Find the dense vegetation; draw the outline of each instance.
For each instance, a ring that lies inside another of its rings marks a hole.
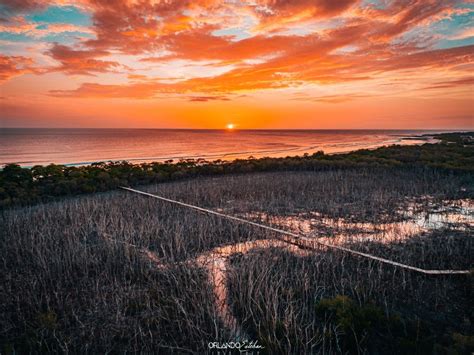
[[[74,167],[61,165],[35,166],[30,169],[25,169],[15,164],[9,164],[0,171],[0,208],[48,201],[59,197],[111,190],[123,185],[131,186],[177,180],[190,177],[255,172],[299,170],[319,171],[333,169],[376,166],[380,167],[405,168],[417,167],[443,169],[455,172],[474,171],[474,133],[452,133],[439,135],[440,144],[425,144],[421,146],[390,146],[372,150],[361,150],[345,154],[327,155],[320,152],[310,155],[283,158],[239,159],[231,162],[218,160],[213,162],[202,160],[185,160],[174,162],[134,164],[123,162],[95,163],[91,165]]]
[[[300,354],[316,353],[331,354],[339,353],[404,354],[468,354],[473,350],[472,313],[469,309],[472,292],[468,281],[458,277],[434,278],[398,270],[363,259],[359,259],[336,252],[326,251],[301,258],[278,249],[268,249],[263,251],[255,250],[248,254],[236,257],[233,261],[229,280],[235,313],[249,335],[263,344],[269,353],[285,354],[289,353]],[[466,314],[456,313],[463,310]]]
[[[203,353],[209,351],[208,343],[233,341],[235,335],[222,321],[212,288],[212,277],[195,258],[218,246],[276,237],[273,233],[207,215],[123,191],[108,191],[28,206],[3,209],[0,217],[0,353],[55,352],[92,353],[156,352],[171,353]],[[337,353],[373,353],[470,354],[473,350],[472,276],[426,276],[342,253],[323,249],[303,255],[295,255],[284,249],[256,248],[245,254],[235,254],[228,259],[227,301],[245,336],[265,347],[261,352],[270,354]],[[472,171],[433,168],[414,164],[401,169],[371,165],[348,169],[335,167],[318,171],[279,171],[206,177],[142,186],[146,190],[190,203],[238,215],[252,214],[257,221],[261,214],[286,216],[313,211],[320,213],[322,218],[341,218],[376,226],[382,221],[389,223],[401,220],[397,211],[406,210],[414,200],[427,212],[439,209],[450,200],[473,199]],[[371,252],[406,263],[417,261],[419,267],[444,267],[457,269],[474,267],[472,257],[474,250],[472,227],[448,225],[433,232],[421,233],[411,240],[386,243],[373,240],[367,244]],[[332,232],[321,223],[314,227],[330,236]],[[149,251],[158,261],[149,257]]]

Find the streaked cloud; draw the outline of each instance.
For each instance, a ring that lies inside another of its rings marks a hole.
[[[289,105],[308,103],[343,105],[372,97],[382,87],[386,94],[399,97],[404,91],[422,99],[422,95],[447,95],[451,98],[465,94],[455,90],[468,88],[472,83],[470,77],[474,64],[474,44],[469,42],[474,35],[471,20],[474,9],[470,1],[444,0],[396,0],[390,1],[334,0],[263,0],[247,1],[187,0],[83,0],[79,1],[59,0],[3,0],[0,6],[3,14],[0,18],[0,46],[3,54],[0,60],[0,76],[8,97],[10,85],[18,93],[18,86],[5,84],[27,74],[31,82],[40,83],[46,73],[60,73],[66,77],[74,77],[75,88],[71,89],[58,85],[57,89],[41,92],[48,101],[78,98],[145,100],[161,100],[166,97],[183,99],[191,103],[234,101],[238,95],[268,100],[275,93]],[[294,99],[294,90],[307,90],[307,96]]]
[[[467,28],[463,29],[449,37],[449,39],[454,40],[461,40],[469,38],[474,37],[474,27],[469,27],[471,28]]]
[[[9,79],[23,74],[32,72],[31,66],[33,62],[30,58],[28,58],[21,56],[8,56],[0,55],[0,81],[8,80]]]

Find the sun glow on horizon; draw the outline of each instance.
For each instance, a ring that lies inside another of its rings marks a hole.
[[[235,128],[235,124],[231,123],[227,124],[226,128],[229,130],[233,130]]]

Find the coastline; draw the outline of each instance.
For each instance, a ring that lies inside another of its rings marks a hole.
[[[189,148],[185,146],[174,147],[171,142],[169,149],[160,146],[158,150],[133,146],[133,155],[122,155],[122,151],[130,151],[127,147],[110,149],[110,143],[95,153],[87,146],[66,145],[64,152],[54,153],[54,147],[43,146],[37,150],[43,154],[33,153],[19,143],[20,147],[16,147],[12,155],[8,148],[4,148],[0,162],[0,168],[8,164],[17,164],[25,168],[31,168],[38,165],[45,166],[51,164],[73,167],[85,166],[100,163],[114,163],[126,161],[134,164],[185,160],[232,161],[237,159],[264,158],[268,157],[273,158],[296,157],[321,151],[328,155],[349,153],[362,149],[376,149],[380,147],[394,145],[416,145],[438,142],[433,138],[435,134],[462,133],[457,131],[425,130],[236,130],[231,132],[223,130],[151,130],[144,130],[153,133],[153,144],[160,139],[160,133],[167,132],[185,132],[192,134],[212,134],[212,139],[234,140],[238,142],[243,139],[249,139],[246,135],[258,132],[254,146],[247,146],[247,150],[233,150],[232,144],[218,142],[224,146],[201,147],[191,140]],[[54,135],[58,137],[63,136],[59,132],[67,132],[62,139],[68,142],[87,131],[86,139],[95,138],[89,145],[97,145],[96,141],[101,137],[102,132],[120,132],[125,135],[142,130],[104,129],[39,129],[40,132],[54,132],[54,134],[44,134],[51,140],[50,136]],[[312,138],[292,136],[296,133],[301,134],[321,134],[326,136]],[[20,132],[17,137],[22,137],[24,132],[39,132],[31,129],[6,129]],[[40,139],[31,134],[28,140]],[[328,140],[327,134],[333,134],[333,138]],[[85,160],[77,159],[81,154]],[[16,140],[12,139],[9,144],[14,144]],[[355,134],[352,138],[344,135]],[[370,135],[375,137],[370,142]],[[269,140],[266,135],[272,135]],[[259,143],[259,137],[263,142]],[[203,136],[201,140],[207,137]]]
[[[344,153],[326,154],[321,151],[298,156],[251,158],[228,160],[217,160],[191,159],[175,161],[171,160],[138,164],[126,161],[94,163],[90,165],[72,166],[51,164],[44,166],[37,165],[29,170],[15,164],[9,164],[0,171],[0,208],[42,202],[62,197],[113,190],[121,186],[135,186],[166,182],[198,177],[261,172],[296,171],[314,171],[378,168],[397,170],[397,169],[411,169],[417,172],[427,169],[449,171],[470,176],[474,170],[474,131],[464,133],[450,133],[428,136],[421,141],[426,144],[392,145],[369,149],[361,149]],[[440,142],[430,144],[435,139]]]

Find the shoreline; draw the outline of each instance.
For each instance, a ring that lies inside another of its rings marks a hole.
[[[428,169],[443,171],[459,174],[466,174],[466,179],[471,179],[474,171],[474,132],[466,133],[451,133],[424,137],[420,144],[392,145],[369,149],[361,149],[344,153],[326,154],[321,151],[297,156],[251,158],[231,160],[216,160],[212,161],[188,159],[175,162],[171,160],[139,164],[126,161],[97,163],[90,165],[76,166],[56,165],[36,166],[30,170],[15,164],[6,165],[0,172],[0,209],[10,206],[38,203],[62,197],[114,190],[121,186],[129,187],[187,179],[205,176],[221,176],[230,174],[290,171],[320,171],[354,169],[409,169],[417,171]],[[435,138],[439,143],[426,143]]]
[[[70,162],[58,162],[50,161],[46,163],[39,161],[37,165],[32,161],[16,161],[0,162],[0,172],[6,165],[15,164],[19,165],[23,168],[30,169],[36,166],[61,165],[67,167],[74,167],[91,166],[92,164],[129,162],[133,164],[154,163],[164,163],[171,160],[175,163],[182,161],[204,161],[207,163],[212,163],[216,161],[222,161],[231,162],[237,160],[246,160],[266,158],[284,158],[288,157],[295,158],[302,157],[307,154],[311,155],[322,150],[325,155],[345,154],[362,150],[372,150],[384,147],[396,145],[405,146],[416,145],[420,145],[428,143],[433,144],[439,143],[439,140],[433,137],[440,134],[461,134],[468,131],[442,131],[433,131],[433,133],[406,135],[397,134],[392,136],[392,139],[388,139],[375,143],[363,145],[357,145],[357,142],[351,143],[356,145],[351,148],[346,149],[342,146],[338,149],[337,147],[338,143],[322,144],[322,147],[312,145],[307,147],[295,147],[276,149],[272,149],[226,152],[209,153],[190,155],[178,155],[174,154],[165,156],[129,157]],[[337,131],[342,132],[358,130],[293,130],[294,132],[315,131],[327,132]],[[386,132],[390,130],[374,130],[372,131]],[[260,130],[263,131],[285,131],[283,130]],[[241,130],[250,132],[256,130]],[[395,132],[402,132],[399,130],[392,130]],[[341,142],[342,145],[349,143]],[[223,130],[212,130],[215,131],[225,131]],[[200,130],[203,131],[212,131],[210,130]],[[364,130],[368,132],[372,130]],[[430,130],[422,130],[426,132]]]

